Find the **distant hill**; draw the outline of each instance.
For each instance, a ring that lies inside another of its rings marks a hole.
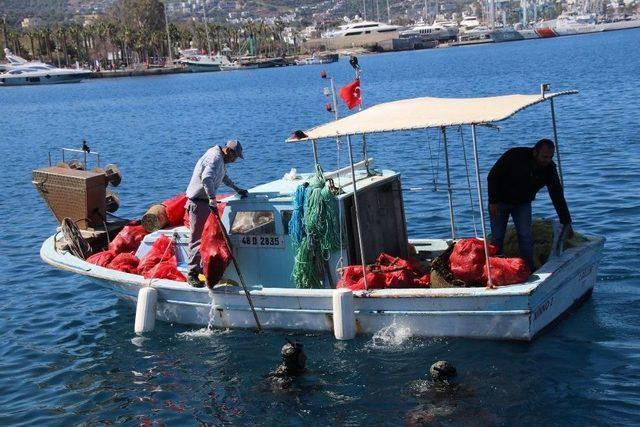
[[[206,6],[209,19],[219,22],[232,22],[245,19],[267,19],[279,17],[288,17],[295,20],[298,24],[315,20],[328,21],[363,13],[363,0],[208,0]],[[24,17],[39,18],[44,25],[69,20],[78,15],[101,14],[117,0],[0,0],[0,16],[6,16],[7,22],[10,26],[18,26]],[[179,20],[202,16],[202,6],[194,0],[163,0],[169,4],[169,18]],[[424,0],[389,0],[392,17],[421,14],[425,3]],[[386,17],[386,0],[365,0],[369,19],[375,19],[378,11],[383,21]],[[471,0],[445,0],[465,3]]]

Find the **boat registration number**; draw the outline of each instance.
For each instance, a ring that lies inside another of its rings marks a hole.
[[[276,248],[285,249],[285,244],[283,236],[263,235],[246,235],[242,236],[236,236],[236,244],[240,247],[261,247]]]

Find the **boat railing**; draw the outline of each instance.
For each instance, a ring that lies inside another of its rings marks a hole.
[[[100,154],[96,152],[92,152],[87,149],[82,149],[60,148],[61,153],[62,163],[67,163],[67,157],[74,155],[71,153],[78,154],[82,154],[83,164],[85,171],[87,168],[88,160],[92,155],[96,160],[96,165],[100,167]],[[53,166],[52,161],[52,154],[51,149],[48,154],[49,166]]]

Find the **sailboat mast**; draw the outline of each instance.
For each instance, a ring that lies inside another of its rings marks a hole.
[[[203,16],[205,27],[205,32],[207,41],[208,53],[210,56],[211,54],[211,45],[209,36],[208,25],[208,21],[207,21],[205,5],[203,3]]]
[[[387,0],[386,4],[387,6],[388,22],[389,23],[391,23],[390,8],[389,4],[389,0]]]

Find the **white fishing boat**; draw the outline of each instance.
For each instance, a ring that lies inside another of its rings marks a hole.
[[[228,197],[221,219],[229,234],[237,266],[229,264],[217,285],[210,290],[193,288],[182,282],[163,279],[151,279],[94,265],[73,254],[68,246],[71,239],[58,232],[44,242],[40,251],[43,260],[54,267],[80,275],[111,291],[120,298],[138,305],[138,309],[165,322],[221,328],[254,328],[258,321],[262,328],[308,331],[333,331],[337,338],[349,338],[356,334],[372,334],[386,327],[405,327],[415,336],[484,338],[528,341],[591,295],[605,238],[590,235],[582,246],[560,251],[560,245],[544,264],[524,282],[494,289],[469,287],[404,289],[367,289],[355,291],[334,288],[340,277],[338,266],[370,264],[381,251],[405,258],[409,243],[415,246],[418,258],[427,265],[457,239],[453,203],[449,204],[452,235],[440,238],[407,238],[400,174],[392,171],[373,172],[367,155],[365,134],[416,131],[429,128],[439,129],[443,137],[448,178],[447,128],[465,126],[471,129],[478,194],[482,195],[483,172],[479,170],[476,128],[500,122],[535,104],[549,103],[555,130],[554,99],[574,92],[549,93],[543,89],[540,94],[510,95],[480,98],[414,98],[379,104],[344,118],[296,134],[289,142],[310,144],[315,165],[319,164],[317,145],[342,140],[338,147],[349,161],[344,168],[323,175],[338,207],[341,240],[339,249],[327,255],[321,289],[298,289],[292,278],[295,250],[291,237],[290,222],[298,186],[313,178],[314,174],[297,174],[293,171],[280,179],[250,189],[248,198]],[[81,195],[87,195],[86,187],[104,188],[105,176],[53,166],[34,171],[34,184],[60,221],[62,215],[71,216],[69,205],[73,197],[69,191],[71,178],[94,184],[81,184]],[[146,236],[135,254],[141,258],[161,235],[169,236],[175,241],[178,267],[184,271],[189,230],[185,227],[157,230]],[[105,229],[100,227],[106,214],[103,207],[92,228],[86,227],[81,231],[95,251],[104,247]],[[352,156],[355,137],[362,141],[363,161],[356,162]],[[88,207],[76,215],[81,223],[95,211]],[[482,198],[479,198],[482,237],[486,243]],[[148,292],[157,297],[157,306],[146,304]],[[239,285],[246,283],[249,300]],[[119,225],[114,222],[105,224],[107,229]]]
[[[331,63],[339,61],[339,55],[336,53],[325,53],[323,54],[313,53],[311,57],[303,58],[296,60],[295,63],[297,65],[319,65]]]
[[[91,71],[83,69],[73,69],[57,68],[51,65],[36,61],[28,61],[16,55],[11,54],[9,50],[5,48],[5,55],[9,63],[4,66],[5,71],[0,74],[0,86],[35,85],[69,83],[76,83],[90,76]]]

